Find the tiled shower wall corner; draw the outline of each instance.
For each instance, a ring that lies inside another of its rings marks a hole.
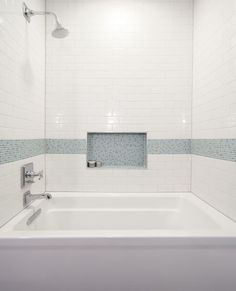
[[[236,181],[235,177],[236,173],[236,103],[235,99],[236,89],[236,72],[235,67],[236,53],[236,28],[235,24],[236,14],[235,0],[224,1],[218,0],[207,0],[209,1],[195,0],[194,5],[194,65],[193,88],[192,133],[194,148],[193,146],[192,169],[192,191],[197,195],[227,215],[236,220]]]
[[[70,30],[70,36],[63,40],[51,38],[52,18],[47,21],[46,71],[47,75],[46,98],[46,142],[44,134],[45,62],[44,17],[35,17],[29,26],[21,15],[21,1],[0,1],[1,16],[0,31],[2,41],[0,45],[1,75],[0,102],[0,189],[0,225],[22,209],[22,191],[20,187],[20,167],[30,161],[34,162],[36,171],[44,168],[44,154],[46,150],[47,172],[47,190],[53,191],[176,192],[189,191],[192,183],[192,192],[236,220],[235,194],[236,151],[235,94],[236,90],[235,49],[235,24],[236,9],[234,0],[229,0],[226,5],[220,0],[194,0],[194,68],[192,68],[193,5],[191,0],[159,0],[153,1],[111,0],[86,1],[47,0],[47,10],[54,10]],[[86,168],[86,132],[147,132],[147,169],[106,169],[92,170]],[[27,4],[35,10],[44,10],[44,0],[28,0]],[[33,193],[44,192],[44,179],[30,187]],[[191,138],[191,101],[192,105],[192,143]],[[192,69],[194,73],[192,99]],[[192,182],[191,176],[191,151],[192,155]]]
[[[0,96],[0,194],[0,225],[6,221],[22,209],[22,197],[23,191],[20,186],[20,167],[30,161],[34,162],[36,171],[44,168],[44,107],[45,85],[45,40],[44,36],[45,24],[44,17],[35,18],[29,25],[22,16],[22,1],[0,1],[0,34],[1,38],[0,47],[0,73],[1,77]],[[34,9],[45,10],[45,0],[28,0],[27,4]],[[31,186],[31,191],[35,193],[39,193],[44,191],[44,179]]]
[[[142,1],[125,0],[73,1],[47,0],[47,10],[56,11],[66,27],[70,27],[70,36],[65,40],[53,40],[50,34],[52,24],[49,18],[47,26],[47,51],[46,138],[52,141],[48,144],[47,165],[47,190],[72,191],[136,191],[140,192],[173,191],[190,191],[190,154],[185,149],[185,140],[191,139],[192,54],[192,0],[175,1],[171,0],[161,1],[142,0]],[[147,132],[150,150],[147,161],[147,169],[140,170],[128,169],[102,169],[94,171],[86,168],[86,154],[83,150],[82,141],[86,139],[87,132]],[[81,148],[80,152],[71,144],[68,149],[63,150],[63,145],[70,143],[70,139]],[[167,144],[166,139],[172,140]]]

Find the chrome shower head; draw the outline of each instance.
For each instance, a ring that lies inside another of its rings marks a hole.
[[[68,36],[69,32],[68,30],[64,28],[61,24],[57,22],[56,24],[56,28],[52,31],[51,35],[56,38],[64,38]]]
[[[54,16],[56,24],[56,28],[51,33],[53,37],[58,38],[64,38],[68,36],[69,35],[69,31],[62,26],[59,22],[57,16],[54,12],[35,11],[28,8],[26,4],[23,1],[22,8],[23,15],[27,21],[28,22],[30,23],[31,19],[32,16],[43,15],[50,15]]]

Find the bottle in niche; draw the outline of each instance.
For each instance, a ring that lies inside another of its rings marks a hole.
[[[96,161],[90,160],[88,160],[87,163],[87,167],[90,168],[95,168],[96,166]]]

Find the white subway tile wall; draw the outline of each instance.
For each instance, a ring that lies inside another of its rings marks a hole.
[[[44,138],[44,106],[45,84],[45,39],[44,35],[45,25],[45,21],[44,17],[35,17],[29,25],[22,15],[22,1],[0,1],[0,62],[0,140],[35,139],[39,139]],[[4,223],[8,219],[22,208],[22,192],[20,186],[20,166],[29,161],[34,161],[36,169],[40,169],[44,168],[44,158],[42,154],[36,157],[0,165],[0,224]],[[45,0],[28,0],[27,4],[34,9],[45,10]],[[44,191],[44,180],[32,187],[32,191],[40,192]]]
[[[192,160],[192,173],[193,177],[192,182],[192,187],[194,194],[195,194],[228,216],[236,220],[236,184],[235,180],[236,172],[236,162],[231,162],[223,160],[215,159],[199,156],[193,155]]]
[[[48,19],[47,28],[47,121],[47,138],[86,138],[86,132],[105,132],[109,131],[122,132],[148,132],[150,138],[164,139],[171,138],[190,138],[191,134],[190,122],[192,83],[192,0],[159,0],[155,1],[147,0],[140,1],[130,0],[98,0],[94,1],[72,0],[63,1],[57,0],[47,0],[47,9],[57,12],[64,26],[69,27],[70,33],[68,39],[56,40],[51,37],[52,19]]]
[[[193,114],[192,135],[193,139],[236,139],[236,101],[235,97],[236,91],[236,28],[235,22],[236,16],[236,2],[233,0],[224,1],[218,0],[195,0],[194,5],[194,56],[193,97]],[[193,156],[192,165],[192,191],[227,215],[235,219],[236,181],[235,177],[236,169],[235,162],[227,161],[223,161],[212,158]]]
[[[235,97],[236,89],[236,52],[236,27],[235,23],[236,13],[236,5],[235,0],[228,0],[226,5],[225,1],[217,0],[210,0],[206,1],[200,0],[195,0],[194,47],[194,72],[193,111],[193,138],[196,139],[236,138],[236,101]]]
[[[44,121],[45,69],[45,42],[44,38],[45,22],[44,17],[34,17],[29,25],[22,15],[22,1],[0,1],[1,16],[0,23],[0,32],[1,36],[0,51],[0,76],[1,80],[0,93],[0,139],[37,139],[44,138]],[[44,0],[28,0],[26,4],[35,9],[45,10]]]
[[[159,0],[155,1],[147,0],[138,1],[132,0],[97,0],[93,1],[73,0],[64,1],[58,0],[47,0],[47,9],[56,12],[64,26],[71,30],[68,39],[56,40],[51,37],[51,30],[53,26],[53,19],[47,19],[47,48],[46,52],[47,66],[46,107],[46,138],[53,139],[86,139],[87,132],[147,132],[147,139],[191,139],[191,104],[192,82],[192,0]],[[47,189],[65,191],[69,188],[71,192],[80,189],[84,191],[107,191],[136,191],[188,191],[190,183],[189,173],[179,181],[176,176],[184,176],[183,172],[188,172],[190,165],[190,159],[182,156],[167,158],[167,162],[169,169],[163,172],[159,169],[155,170],[128,171],[114,170],[88,171],[84,169],[81,175],[81,168],[85,167],[86,161],[84,156],[67,155],[63,157],[59,155],[47,155]],[[68,167],[72,168],[74,172],[70,178],[67,172]],[[175,174],[176,165],[175,158],[181,165]]]
[[[46,172],[47,178],[47,191],[81,191],[104,192],[186,192],[190,191],[190,176],[191,170],[190,155],[148,155],[148,168],[143,170],[133,169],[109,169],[105,168],[93,169],[86,168],[86,155],[66,154],[55,154],[53,155],[46,155],[46,160],[47,168]]]
[[[0,137],[3,145],[8,141],[40,141],[45,138],[50,139],[55,143],[64,141],[68,144],[71,138],[76,143],[87,138],[87,132],[146,132],[150,144],[151,140],[177,144],[190,144],[191,137],[195,139],[191,174],[191,155],[181,152],[179,146],[174,154],[160,153],[160,145],[156,144],[148,154],[147,169],[86,169],[86,153],[74,154],[47,154],[47,190],[52,191],[140,192],[179,192],[192,190],[195,194],[227,215],[236,220],[236,184],[235,180],[236,166],[234,161],[236,132],[236,53],[236,7],[235,0],[228,0],[227,5],[221,0],[186,0],[96,0],[92,1],[76,0],[47,0],[47,10],[55,11],[63,24],[71,31],[67,39],[56,39],[51,37],[51,31],[54,26],[54,19],[48,16],[46,30],[46,69],[45,64],[45,20],[43,16],[33,18],[29,25],[22,16],[21,1],[0,1],[0,76],[1,80],[0,95]],[[11,156],[11,147],[0,167],[0,225],[22,209],[22,196],[24,191],[28,189],[35,193],[43,192],[45,188],[44,179],[24,190],[20,189],[20,167],[26,163],[34,161],[36,170],[45,169],[43,150],[37,153],[37,156],[26,159],[17,152],[13,142],[14,155]],[[28,0],[26,5],[35,10],[45,10],[45,0]],[[227,139],[233,139],[232,147],[221,148]],[[228,161],[212,158],[218,155],[218,158],[233,156]],[[45,104],[45,68],[47,77]],[[45,132],[45,106],[46,104],[46,137]]]

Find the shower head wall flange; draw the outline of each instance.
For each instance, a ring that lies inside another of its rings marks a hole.
[[[22,4],[22,9],[23,15],[27,21],[29,23],[30,23],[31,17],[35,15],[34,14],[32,10],[28,8],[28,7],[25,3],[24,1]]]

